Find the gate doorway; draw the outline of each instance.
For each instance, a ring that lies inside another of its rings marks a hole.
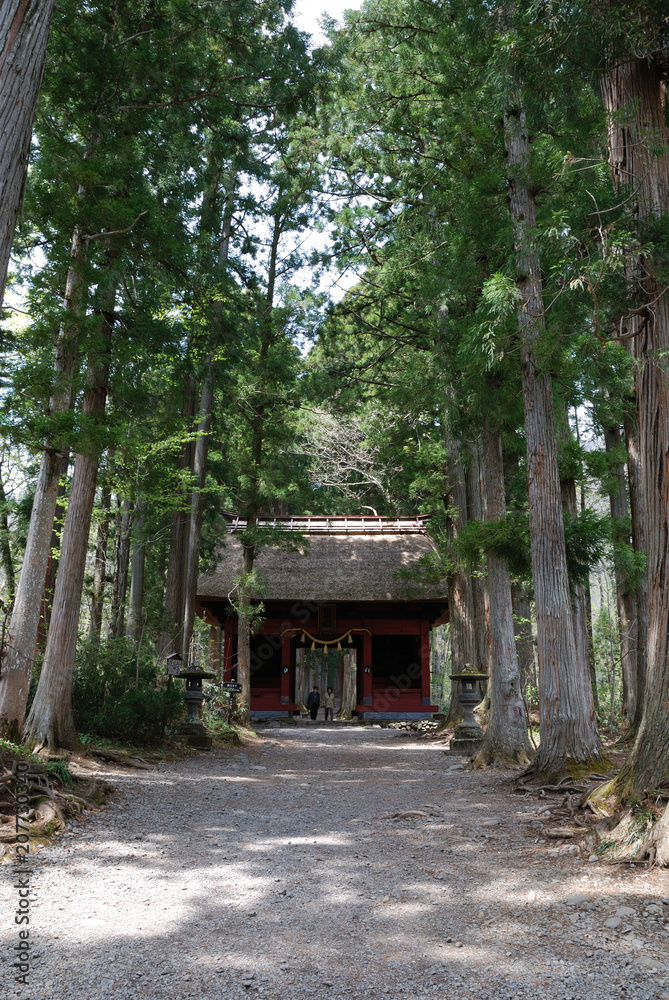
[[[295,702],[305,711],[307,698],[314,685],[318,686],[322,701],[328,687],[332,687],[335,699],[335,716],[341,718],[351,718],[356,707],[357,699],[357,659],[355,646],[341,651],[323,647],[313,650],[301,645],[295,651]]]

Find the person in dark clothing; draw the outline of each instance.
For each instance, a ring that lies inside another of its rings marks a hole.
[[[313,690],[309,693],[307,701],[307,707],[310,712],[310,716],[312,720],[316,720],[318,711],[320,704],[320,695],[318,686],[314,686]]]
[[[333,715],[335,704],[335,699],[332,686],[329,686],[324,697],[324,709],[325,721],[328,721],[328,716],[331,722],[333,721]]]

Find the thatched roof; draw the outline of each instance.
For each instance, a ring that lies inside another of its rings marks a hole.
[[[302,600],[315,602],[342,601],[440,600],[446,597],[446,581],[442,587],[419,585],[395,578],[397,571],[410,569],[420,557],[432,554],[437,551],[422,522],[414,521],[412,531],[406,522],[392,530],[397,521],[375,518],[376,524],[365,532],[357,524],[354,530],[308,530],[304,519],[294,518],[291,527],[304,533],[309,542],[308,551],[286,551],[276,548],[262,548],[254,563],[262,582],[263,600],[282,601]],[[218,547],[215,568],[199,577],[198,600],[225,599],[234,586],[242,565],[242,547],[234,527]]]

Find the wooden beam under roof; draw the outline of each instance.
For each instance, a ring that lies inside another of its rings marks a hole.
[[[256,522],[258,527],[270,527],[281,530],[301,532],[307,534],[376,534],[380,533],[405,534],[427,534],[427,523],[430,518],[426,515],[419,515],[411,518],[371,517],[363,515],[286,515],[265,518],[259,517]],[[243,532],[247,527],[247,521],[237,515],[224,514],[228,520],[227,533]]]

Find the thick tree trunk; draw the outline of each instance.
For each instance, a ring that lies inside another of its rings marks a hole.
[[[251,691],[251,651],[250,646],[251,624],[251,597],[249,589],[249,580],[253,571],[256,551],[253,537],[257,523],[258,511],[258,481],[262,466],[262,440],[263,412],[262,407],[256,415],[252,428],[251,455],[251,466],[249,474],[249,493],[250,499],[247,511],[247,525],[246,534],[242,537],[243,551],[243,561],[239,592],[238,635],[238,682],[243,686],[238,701],[238,719],[244,724],[248,724],[249,720]]]
[[[580,672],[589,675],[593,697],[593,706],[597,707],[596,690],[596,678],[594,688],[592,681],[594,669],[594,658],[591,654],[591,633],[588,627],[588,616],[590,605],[589,585],[587,588],[581,584],[577,584],[572,587],[572,617],[578,668]],[[578,516],[578,505],[575,480],[567,479],[561,482],[562,503],[564,511],[574,519]]]
[[[207,358],[199,410],[199,418],[193,463],[194,486],[190,505],[187,544],[182,645],[182,658],[188,663],[194,623],[205,487],[209,441],[214,399],[214,381],[213,352],[224,340],[224,322],[221,302],[217,299],[212,304],[210,343],[213,349]],[[217,277],[222,281],[226,280],[232,222],[233,199],[236,185],[236,175],[232,174],[223,203],[219,255],[217,265]],[[214,235],[220,197],[220,169],[214,158],[210,162],[213,178],[203,200],[201,219],[201,230],[210,236]]]
[[[646,553],[645,522],[638,436],[638,428],[632,420],[626,419],[625,424],[625,439],[627,451],[627,465],[632,535],[632,543],[635,553]],[[648,605],[647,574],[644,573],[635,594],[637,619],[636,628],[636,657],[637,673],[636,684],[637,694],[635,712],[631,727],[631,734],[636,735],[642,721],[645,692],[648,621]]]
[[[635,716],[637,696],[637,619],[636,596],[630,587],[624,570],[620,564],[620,559],[615,559],[616,600],[620,642],[619,643],[623,694],[622,717],[630,726]],[[612,472],[615,486],[610,492],[610,507],[613,526],[614,543],[630,546],[630,541],[628,524],[629,516],[626,486],[625,468],[623,462],[616,462]],[[622,441],[619,426],[613,425],[604,428],[605,448],[610,455],[622,450]]]
[[[51,537],[49,554],[40,617],[36,647],[38,653],[45,649],[52,608],[59,562],[59,552],[62,531],[67,503],[66,499],[66,486],[64,482],[69,468],[70,457],[69,452],[62,457],[61,474],[58,491],[56,511]]]
[[[530,182],[530,147],[524,111],[518,98],[505,114],[504,128],[508,170],[509,209],[513,223],[516,279],[522,302],[518,315],[527,456],[530,539],[536,610],[540,691],[540,747],[534,762],[534,771],[551,776],[563,773],[575,764],[594,764],[601,754],[589,676],[580,667],[576,649],[568,576],[557,455],[552,386],[550,377],[539,369],[536,355],[544,332],[543,290],[538,252],[534,244],[536,229],[536,209]]]
[[[7,604],[11,606],[16,588],[15,574],[10,542],[10,535],[7,508],[7,499],[1,473],[2,463],[0,460],[0,556],[4,573]]]
[[[136,506],[139,513],[136,519],[133,532],[131,576],[127,632],[129,636],[139,642],[143,627],[143,609],[146,551],[146,545],[142,534],[145,522],[140,503]]]
[[[239,600],[240,608],[238,615],[238,661],[237,680],[242,689],[237,699],[236,715],[239,722],[243,725],[248,725],[250,713],[251,683],[251,650],[250,646],[251,624],[247,611],[250,600],[246,587],[246,581],[253,569],[254,557],[254,547],[244,545],[242,577]]]
[[[531,607],[529,599],[524,590],[517,586],[512,588],[512,597],[516,650],[520,673],[522,690],[525,697],[529,686],[537,687],[538,681],[536,669],[536,661],[531,619]]]
[[[592,603],[591,598],[590,575],[583,586],[583,606],[585,614],[585,621],[587,636],[587,648],[588,664],[595,711],[599,719],[600,712],[593,637],[592,618]],[[585,486],[583,478],[581,478],[580,489],[580,509],[582,514],[586,508]],[[575,429],[577,442],[580,448],[581,443],[578,412],[578,408],[574,408]]]
[[[592,604],[590,582],[588,579],[588,583],[584,588],[584,600],[588,647],[588,665],[590,676],[593,698],[593,702],[598,718],[600,714],[600,706],[598,694],[598,689],[592,625]]]
[[[3,654],[2,671],[0,678],[0,734],[18,740],[24,722],[39,625],[42,599],[49,557],[51,538],[58,497],[63,455],[54,442],[48,442],[43,451],[33,504],[25,551]],[[62,413],[71,407],[72,380],[76,363],[76,343],[84,289],[82,269],[86,254],[86,240],[77,228],[73,236],[71,251],[72,262],[67,275],[63,307],[64,313],[57,340],[54,364],[54,385],[49,407],[50,414]]]
[[[188,496],[184,493],[180,498],[180,505],[172,514],[170,532],[168,562],[165,589],[165,604],[168,626],[161,638],[159,652],[160,656],[167,656],[177,652],[181,655],[183,644],[184,605],[186,586],[187,556],[187,546],[189,515],[187,508]],[[189,432],[193,429],[197,400],[194,383],[191,377],[187,375],[182,410]],[[193,469],[195,442],[189,439],[182,445],[178,462],[178,471]]]
[[[450,574],[448,581],[448,593],[452,657],[452,673],[461,673],[467,665],[474,666],[476,662],[476,644],[473,617],[473,600],[470,574],[458,563],[454,572]],[[447,479],[448,505],[450,512],[448,531],[450,542],[455,542],[466,524],[467,501],[464,471],[457,442],[452,439],[447,442],[448,456],[446,475]],[[445,725],[450,726],[456,725],[463,719],[463,711],[459,701],[460,687],[459,682],[453,681],[451,685],[451,697]]]
[[[0,135],[2,139],[0,146],[0,307],[3,301],[7,271],[15,228],[23,196],[34,118],[45,64],[49,32],[55,0],[5,0],[0,7]]]
[[[475,654],[474,666],[478,672],[489,673],[491,652],[490,645],[490,630],[488,616],[489,596],[486,592],[487,584],[481,574],[470,572],[470,580],[472,595],[472,607]],[[465,485],[467,504],[466,522],[482,521],[484,516],[483,507],[483,493],[482,466],[479,441],[468,442],[467,448],[469,459],[465,473]]]
[[[87,450],[76,454],[70,495],[63,532],[59,575],[56,582],[52,620],[37,690],[24,730],[24,738],[32,747],[41,747],[75,749],[79,744],[72,713],[72,686],[84,576],[90,529],[95,496],[99,457],[96,447],[92,442]],[[109,349],[113,324],[114,290],[110,289],[106,294],[101,341],[101,353],[89,358],[88,385],[84,395],[83,412],[93,424],[102,421],[106,403],[109,368]]]
[[[111,519],[111,487],[108,481],[102,488],[100,503],[100,517],[97,534],[90,621],[90,635],[92,639],[99,639],[101,634],[106,576],[108,538]]]
[[[187,550],[182,657],[185,663],[189,663],[191,639],[193,635],[201,537],[208,450],[214,397],[213,371],[209,362],[202,389],[194,461],[194,484],[191,501]]]
[[[490,706],[488,725],[483,743],[475,759],[479,764],[528,763],[531,754],[520,675],[515,643],[511,583],[507,560],[490,550],[487,554],[488,584],[490,611],[491,663],[489,680]],[[486,520],[494,524],[506,515],[506,508],[501,431],[487,417],[484,421],[485,498]]]
[[[117,530],[115,552],[115,568],[110,620],[111,620],[110,637],[116,639],[121,638],[125,631],[126,600],[127,596],[130,557],[133,509],[131,501],[127,499],[123,501],[121,518],[117,518]]]
[[[664,282],[654,274],[652,261],[640,257],[635,260],[636,286],[643,288],[642,311],[629,318],[625,332],[633,340],[636,361],[636,393],[643,508],[646,535],[648,622],[646,654],[646,678],[643,716],[632,754],[618,777],[618,789],[622,796],[642,797],[646,789],[657,787],[669,771],[669,386],[665,363],[669,348],[669,300],[664,290]],[[632,188],[635,220],[640,224],[669,212],[669,129],[666,116],[666,50],[651,58],[633,58],[612,68],[602,79],[603,104],[609,116],[609,148],[611,172],[615,183]]]

